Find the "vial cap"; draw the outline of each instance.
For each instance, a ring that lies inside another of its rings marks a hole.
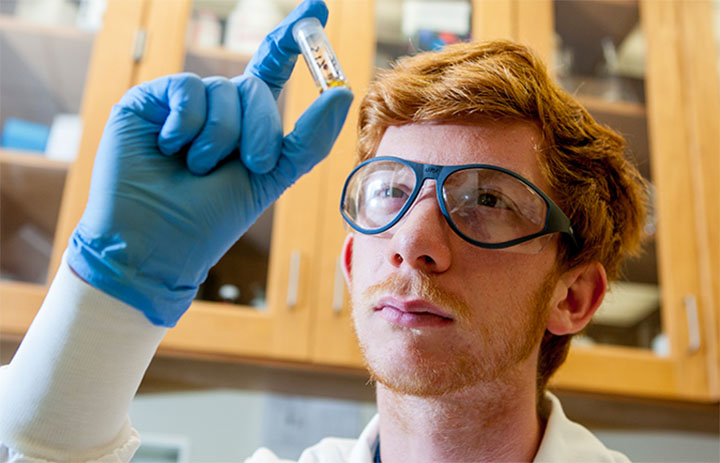
[[[315,33],[323,30],[322,26],[320,22],[317,18],[313,17],[308,17],[300,20],[294,25],[292,31],[293,37],[295,41],[299,43],[302,37],[308,37]]]

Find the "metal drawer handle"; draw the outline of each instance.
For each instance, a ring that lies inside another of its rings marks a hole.
[[[299,281],[301,258],[301,252],[298,250],[293,250],[290,255],[289,277],[288,281],[287,300],[287,306],[290,308],[294,308],[298,303]]]

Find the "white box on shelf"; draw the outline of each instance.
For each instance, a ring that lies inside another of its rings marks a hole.
[[[80,115],[76,114],[57,114],[53,119],[45,152],[47,157],[53,159],[71,162],[75,160],[78,151],[82,129],[82,121]]]

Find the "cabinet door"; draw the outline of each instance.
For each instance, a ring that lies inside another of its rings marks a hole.
[[[716,83],[713,90],[707,92],[709,98],[705,99],[705,92],[698,94],[699,99],[698,104],[705,104],[709,105],[708,113],[710,118],[707,124],[703,124],[703,139],[708,139],[707,160],[703,164],[703,172],[705,172],[706,199],[705,203],[709,219],[709,237],[710,249],[709,256],[711,271],[710,284],[714,286],[710,293],[710,297],[714,303],[714,322],[709,326],[715,325],[715,337],[716,347],[714,355],[715,359],[710,358],[711,365],[709,369],[715,373],[711,379],[714,383],[713,393],[716,399],[720,396],[720,207],[717,202],[720,195],[720,154],[720,133],[717,129],[717,125],[713,126],[712,121],[720,121],[720,0],[712,0],[712,7],[713,13],[709,16],[706,11],[700,11],[701,18],[706,21],[711,17],[715,46],[715,71]],[[713,76],[712,65],[705,64],[705,75]],[[713,86],[712,82],[706,81],[706,85]],[[693,30],[691,26],[687,30]],[[695,51],[689,50],[690,54]],[[699,74],[695,77],[700,78]]]
[[[689,135],[688,144],[692,166],[694,194],[698,198],[694,203],[698,211],[697,239],[700,270],[700,292],[698,297],[701,301],[703,323],[701,335],[705,344],[705,359],[710,397],[720,401],[720,152],[720,53],[720,0],[706,0],[694,2],[681,2],[678,6],[682,36],[680,55],[684,72],[685,114]]]
[[[652,184],[652,212],[647,228],[650,237],[641,258],[627,261],[623,280],[613,285],[605,303],[583,335],[578,337],[565,364],[551,382],[556,387],[611,393],[703,400],[718,398],[718,252],[717,174],[720,152],[718,148],[717,71],[709,57],[713,56],[710,2],[624,0],[618,1],[524,0],[492,1],[476,0],[474,10],[486,12],[473,20],[482,38],[508,37],[530,45],[539,53],[564,88],[574,94],[597,119],[622,133],[629,141],[629,155]],[[511,20],[491,21],[491,17],[507,18]]]
[[[548,30],[556,37],[552,62],[560,84],[580,101],[596,119],[622,133],[628,139],[628,155],[650,182],[651,211],[645,228],[649,237],[641,257],[625,261],[623,279],[612,284],[605,301],[584,334],[577,338],[567,362],[554,379],[554,386],[603,392],[703,400],[713,395],[715,376],[708,368],[716,352],[716,338],[713,327],[714,309],[708,281],[711,276],[709,263],[708,212],[705,208],[701,158],[705,156],[709,168],[717,154],[707,145],[693,153],[695,117],[701,113],[691,106],[692,98],[687,80],[692,78],[686,50],[689,15],[700,18],[683,2],[623,1],[619,2],[595,1],[576,2],[557,0],[551,4],[554,27]],[[539,36],[538,27],[529,24],[530,36]],[[520,17],[525,6],[534,2],[519,2]],[[695,23],[695,28],[709,30],[709,25]],[[694,45],[709,41],[698,37]]]
[[[143,0],[123,1],[109,0],[105,13],[79,9],[76,2],[59,2],[54,9],[43,9],[31,2],[3,5],[0,17],[0,92],[3,138],[3,147],[0,151],[1,192],[0,241],[0,305],[3,311],[2,332],[17,335],[24,334],[41,303],[48,282],[57,267],[71,230],[81,213],[85,202],[94,152],[111,106],[132,83],[132,46],[142,13]]]

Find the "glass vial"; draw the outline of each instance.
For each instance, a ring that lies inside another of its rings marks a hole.
[[[347,79],[332,48],[321,24],[317,18],[312,17],[299,20],[293,28],[293,36],[299,46],[308,67],[318,88],[321,93],[331,87],[342,86],[349,87]]]

